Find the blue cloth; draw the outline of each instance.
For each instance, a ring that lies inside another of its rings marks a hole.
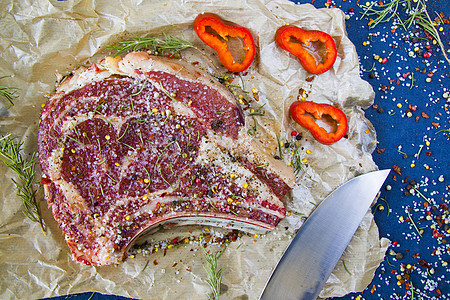
[[[348,16],[347,27],[348,36],[355,45],[360,58],[362,78],[371,84],[376,94],[373,107],[367,109],[365,113],[376,129],[379,143],[377,151],[373,153],[373,158],[380,169],[398,167],[397,172],[392,172],[373,211],[381,236],[392,240],[385,260],[376,271],[373,281],[363,292],[354,293],[338,299],[436,299],[441,294],[440,299],[450,299],[450,268],[446,264],[450,265],[450,229],[439,219],[439,215],[448,215],[450,180],[449,130],[449,120],[450,98],[444,98],[446,92],[450,95],[450,63],[446,61],[439,47],[426,38],[423,29],[413,26],[406,30],[400,25],[394,26],[396,19],[377,25],[373,30],[368,28],[369,19],[375,16],[362,17],[363,10],[352,0],[342,1],[333,1],[331,5],[340,8]],[[449,21],[450,12],[448,0],[427,1],[427,9],[433,19],[442,11]],[[127,299],[122,297],[102,295],[97,293],[86,293],[75,296],[75,300],[94,299]],[[442,24],[441,39],[448,50],[450,40],[450,24]],[[317,0],[312,3],[318,8],[328,7],[326,0]],[[399,15],[406,19],[404,7],[399,6]],[[379,56],[384,63],[376,61],[373,56]],[[424,58],[424,53],[431,53],[430,58]],[[418,189],[411,196],[409,189]],[[298,1],[295,3],[310,3],[310,1]],[[364,5],[365,1],[359,1],[359,5]],[[63,296],[55,299],[67,299]],[[258,296],[251,294],[251,299]],[[413,222],[408,222],[408,216]]]

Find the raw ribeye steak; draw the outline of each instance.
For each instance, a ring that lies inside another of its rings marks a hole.
[[[39,156],[42,169],[45,197],[74,257],[78,262],[96,266],[120,263],[125,259],[128,248],[138,235],[159,224],[206,224],[258,232],[272,230],[285,215],[282,199],[295,182],[292,172],[284,163],[264,154],[246,133],[243,113],[230,92],[205,72],[179,60],[151,56],[144,52],[132,52],[123,59],[108,57],[87,69],[79,68],[59,86],[42,111],[39,133]]]

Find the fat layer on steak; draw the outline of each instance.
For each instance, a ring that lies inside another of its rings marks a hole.
[[[144,52],[132,52],[122,59],[108,57],[86,69],[78,69],[58,87],[56,94],[49,99],[42,112],[38,136],[40,161],[42,169],[45,197],[76,261],[95,266],[120,263],[125,259],[127,250],[136,237],[149,229],[162,224],[206,224],[258,232],[272,230],[286,214],[281,200],[294,184],[293,172],[282,163],[263,153],[245,132],[243,113],[230,92],[205,72],[181,61],[151,56]]]

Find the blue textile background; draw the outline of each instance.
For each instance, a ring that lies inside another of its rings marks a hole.
[[[366,110],[366,115],[376,128],[379,143],[377,151],[373,153],[373,158],[380,169],[395,168],[397,172],[391,172],[373,212],[380,231],[380,236],[389,238],[391,242],[385,260],[378,268],[372,283],[361,293],[354,293],[338,299],[450,299],[450,229],[441,216],[449,216],[450,189],[449,120],[450,98],[445,98],[445,93],[450,94],[450,63],[446,61],[440,49],[425,36],[423,29],[413,26],[406,30],[393,19],[369,29],[367,16],[362,17],[363,10],[358,6],[367,2],[357,0],[311,0],[317,8],[338,7],[348,16],[347,25],[348,36],[355,45],[360,59],[362,78],[372,85],[376,93],[375,106]],[[440,11],[448,21],[450,15],[449,0],[426,1],[428,10],[433,20]],[[127,299],[122,297],[95,293],[86,293],[68,296],[75,300],[96,299]],[[439,24],[443,29],[440,33],[446,49],[450,48],[450,24]],[[404,7],[399,6],[400,17],[406,17]],[[387,59],[385,63],[374,60],[375,55]],[[311,1],[293,1],[297,3],[311,3]],[[67,299],[67,295],[51,299]],[[424,53],[431,53],[429,58],[424,57]],[[380,211],[380,204],[385,209]]]

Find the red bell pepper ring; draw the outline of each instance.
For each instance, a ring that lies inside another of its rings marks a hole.
[[[325,104],[320,104],[309,101],[300,102],[296,100],[290,107],[290,113],[294,121],[311,132],[315,139],[321,143],[327,145],[337,142],[347,133],[348,128],[348,124],[346,116],[341,110],[331,105]],[[324,115],[330,116],[336,123],[336,128],[335,132],[328,132],[314,121],[317,119],[321,119]]]
[[[331,69],[335,62],[337,55],[337,51],[335,43],[332,37],[328,34],[324,32],[315,30],[307,31],[293,25],[286,25],[278,28],[276,35],[276,41],[281,48],[298,57],[302,66],[303,66],[305,70],[313,74],[321,74]],[[311,46],[311,42],[320,42],[325,48],[325,53],[322,58],[322,61],[317,61],[314,56],[305,49],[302,45],[303,44],[308,47]]]
[[[218,54],[221,62],[225,68],[232,72],[240,72],[246,70],[251,64],[255,55],[255,44],[252,35],[248,29],[232,22],[224,20],[218,15],[211,13],[202,13],[195,18],[194,25],[195,31],[201,40],[214,49]],[[237,62],[228,48],[228,37],[236,37],[242,39],[243,48],[245,55],[241,62]]]

